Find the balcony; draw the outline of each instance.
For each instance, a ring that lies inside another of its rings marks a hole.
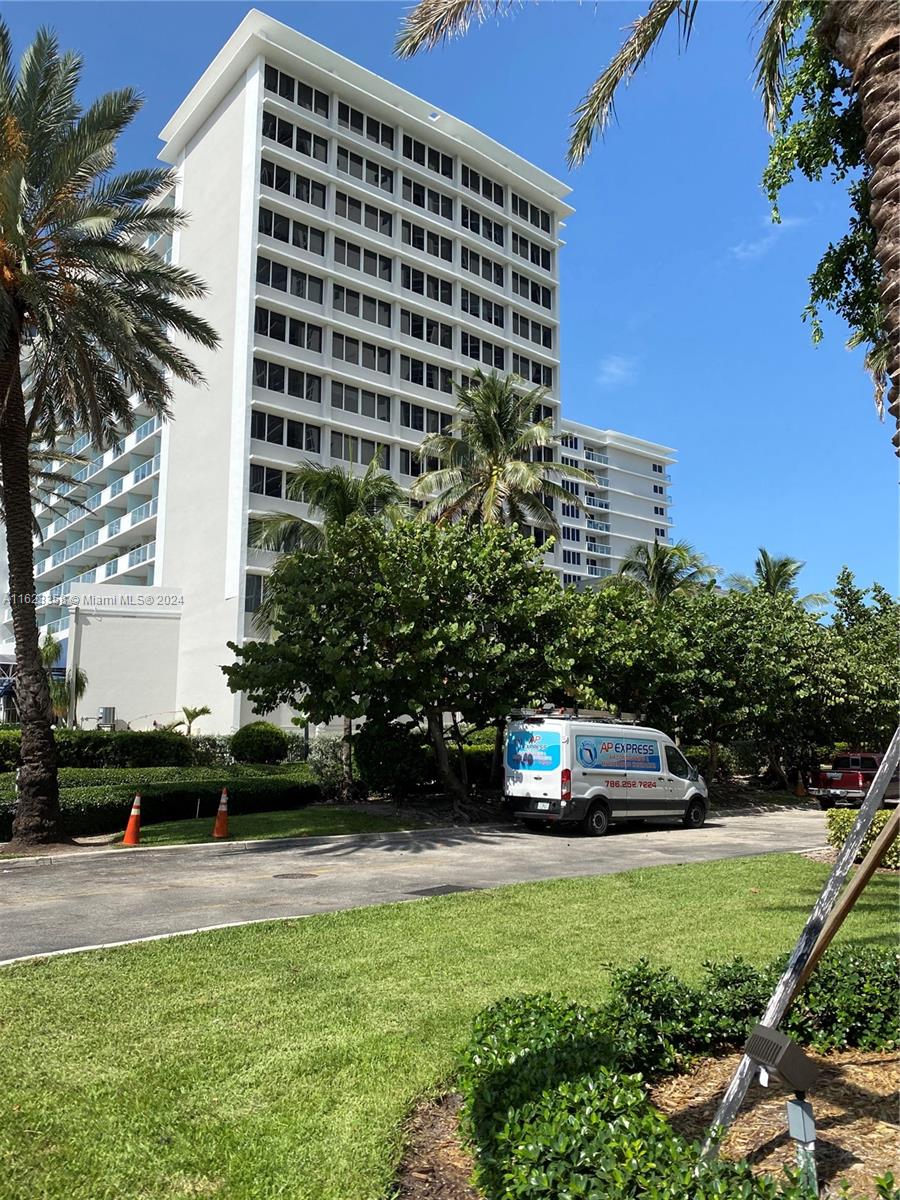
[[[587,567],[588,574],[593,577],[604,578],[612,576],[614,573],[611,568],[588,562]]]
[[[135,548],[107,562],[103,568],[103,578],[108,579],[127,572],[142,564],[152,562],[155,558],[155,541]]]
[[[97,455],[88,463],[71,476],[72,482],[63,484],[55,489],[60,497],[64,497],[77,488],[79,484],[84,484],[104,469],[113,465],[118,458],[137,449],[141,444],[156,433],[161,425],[160,417],[154,416],[145,421],[124,438],[119,440],[107,450]],[[90,443],[90,439],[82,445],[85,434],[73,445],[82,449]],[[45,508],[50,506],[39,506]]]
[[[51,570],[132,530],[138,525],[156,515],[158,508],[158,498],[154,497],[131,511],[113,520],[101,528],[86,535],[78,541],[57,551],[35,566],[35,577],[41,577]],[[143,467],[151,467],[155,461],[158,470],[158,455],[156,460],[146,463]]]
[[[591,462],[603,465],[609,465],[609,457],[601,452],[593,450],[585,449],[584,455],[587,460]]]
[[[612,551],[610,546],[590,541],[586,541],[586,552],[608,557]]]
[[[603,500],[598,497],[591,494],[587,494],[585,498],[586,507],[603,510],[609,510],[610,506],[609,501]]]
[[[609,533],[611,530],[611,525],[607,522],[603,522],[591,517],[587,517],[587,525],[588,529],[603,533]]]
[[[603,476],[593,472],[593,475],[596,485],[603,487],[609,487],[610,481],[608,476]]]

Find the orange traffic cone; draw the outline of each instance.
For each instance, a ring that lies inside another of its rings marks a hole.
[[[212,834],[212,838],[228,838],[228,799],[227,788],[223,788],[216,817]]]
[[[123,845],[128,846],[134,846],[139,845],[140,841],[141,805],[141,798],[139,792],[135,797],[123,840]]]

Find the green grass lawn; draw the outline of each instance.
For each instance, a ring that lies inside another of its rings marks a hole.
[[[392,815],[387,806],[384,814],[375,814],[358,808],[325,805],[293,810],[229,816],[229,839],[234,841],[353,833],[388,832],[400,829],[421,827],[423,823]],[[184,820],[144,825],[141,830],[141,845],[158,846],[212,841],[213,817],[204,817],[199,820]]]
[[[826,874],[825,866],[786,854],[643,870],[612,876],[524,885],[230,930],[5,968],[0,973],[0,1196],[5,1200],[166,1200],[201,1196],[227,1200],[384,1200],[399,1153],[403,1118],[416,1096],[447,1079],[473,1016],[484,1004],[509,993],[550,989],[593,1002],[603,995],[609,964],[627,963],[642,953],[692,976],[705,958],[741,955],[761,964],[792,946]],[[895,881],[881,875],[872,881],[839,937],[862,944],[895,945]]]

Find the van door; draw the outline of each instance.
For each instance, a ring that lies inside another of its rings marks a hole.
[[[662,764],[659,739],[639,735],[625,736],[617,732],[575,736],[575,758],[579,771],[593,786],[588,794],[604,794],[609,800],[613,816],[620,818],[642,818],[669,814],[669,795],[666,776]]]
[[[507,796],[527,798],[542,802],[541,807],[549,811],[551,805],[545,801],[559,800],[561,792],[561,775],[565,744],[569,741],[559,726],[547,728],[543,723],[531,723],[525,721],[510,724],[507,732],[505,766],[505,791]]]
[[[679,816],[683,815],[686,805],[687,794],[691,787],[690,774],[690,764],[675,746],[666,744],[665,753],[670,799],[670,808],[673,816]]]

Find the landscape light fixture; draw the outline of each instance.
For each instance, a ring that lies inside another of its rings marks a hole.
[[[806,1099],[806,1094],[818,1076],[818,1069],[812,1061],[788,1036],[776,1029],[759,1023],[753,1030],[745,1043],[744,1052],[759,1070],[760,1083],[767,1088],[771,1081],[782,1085],[795,1093],[795,1098],[787,1101],[788,1132],[797,1145],[797,1157],[802,1179],[814,1195],[819,1195],[815,1164],[815,1125],[812,1106]]]

